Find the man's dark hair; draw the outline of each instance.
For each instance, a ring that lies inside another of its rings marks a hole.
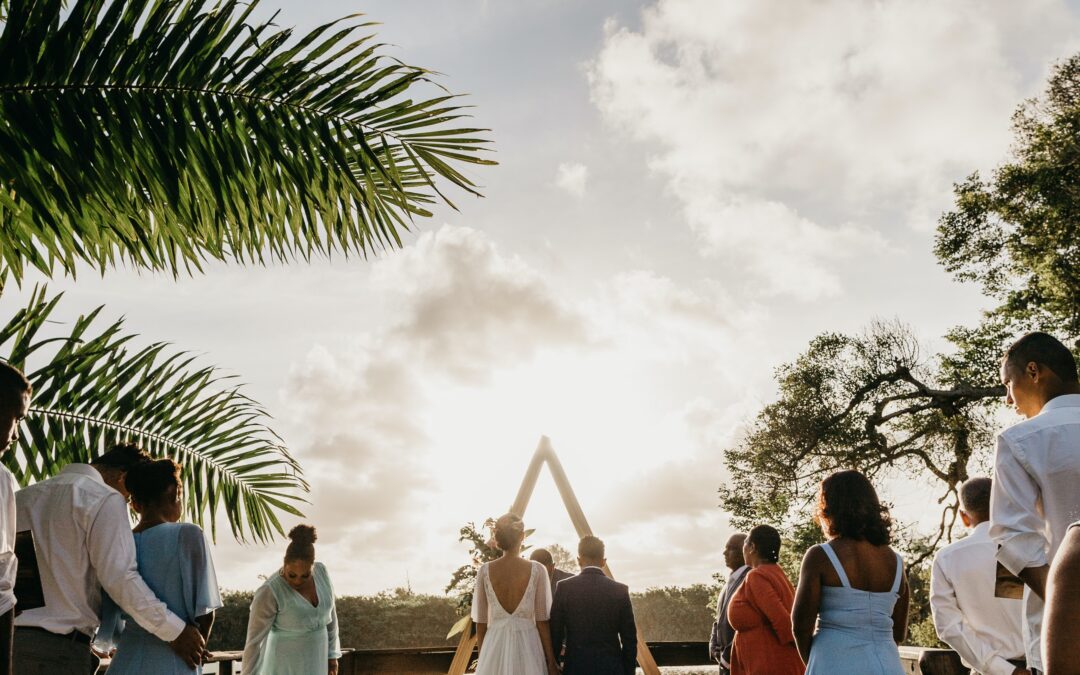
[[[580,558],[592,561],[599,561],[605,559],[605,546],[603,541],[597,537],[591,535],[581,538],[578,547],[578,554]]]
[[[129,471],[134,466],[147,462],[152,461],[152,457],[137,445],[129,443],[122,443],[114,446],[108,451],[95,459],[90,463],[96,466],[110,468],[125,472]]]
[[[1045,332],[1032,332],[1023,336],[1011,345],[1005,352],[1004,359],[1012,367],[1022,369],[1030,362],[1034,362],[1049,369],[1064,382],[1073,383],[1079,381],[1076,360],[1071,351],[1055,337]]]
[[[990,510],[990,501],[992,486],[992,480],[987,477],[976,477],[968,480],[961,485],[959,492],[960,500],[962,509],[970,515],[976,516],[982,519],[988,519]]]
[[[545,566],[550,566],[554,565],[554,561],[550,552],[544,548],[537,548],[532,551],[530,555],[530,560],[538,562]]]
[[[16,402],[19,398],[25,394],[32,394],[32,385],[21,371],[6,361],[0,361],[0,403],[5,404]]]

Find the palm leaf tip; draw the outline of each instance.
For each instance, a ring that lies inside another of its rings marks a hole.
[[[416,97],[431,82],[432,73],[384,56],[369,31],[370,23],[355,18],[326,24],[304,35],[251,19],[260,1],[224,0],[206,11],[204,2],[129,0],[74,0],[66,13],[55,0],[11,0],[0,40],[0,180],[10,187],[0,199],[0,228],[11,243],[0,255],[0,262],[19,281],[28,267],[72,273],[80,261],[99,267],[119,261],[178,274],[198,272],[209,258],[249,262],[296,259],[338,252],[360,255],[401,244],[400,232],[438,200],[452,205],[444,185],[480,194],[466,167],[490,165],[486,131],[454,124],[463,115],[453,96]]]
[[[219,512],[223,512],[234,538],[264,541],[283,533],[278,514],[298,515],[309,487],[297,462],[268,425],[269,419],[261,407],[236,386],[222,387],[229,380],[212,368],[196,368],[190,355],[171,352],[166,344],[152,344],[136,350],[132,345],[133,335],[124,332],[122,320],[101,327],[99,309],[70,323],[67,335],[49,335],[57,323],[50,319],[60,299],[36,288],[27,306],[0,330],[0,346],[10,362],[25,369],[34,386],[34,400],[19,440],[19,453],[9,453],[4,460],[23,485],[46,478],[68,463],[89,461],[116,442],[135,442],[154,455],[171,457],[182,465],[188,518],[209,528],[214,538]]]

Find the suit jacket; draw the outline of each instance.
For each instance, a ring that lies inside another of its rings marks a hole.
[[[554,651],[558,655],[566,644],[563,675],[634,675],[636,668],[637,639],[636,628],[628,587],[609,578],[598,568],[585,568],[579,575],[561,581],[557,586],[553,602],[550,621]]]
[[[730,667],[732,646],[734,641],[735,632],[728,620],[727,612],[730,601],[742,583],[750,569],[748,565],[744,565],[731,573],[717,602],[717,618],[713,625],[713,631],[710,643],[710,657],[718,651],[722,659],[720,665],[726,669]]]

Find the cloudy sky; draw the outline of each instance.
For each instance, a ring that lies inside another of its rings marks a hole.
[[[415,590],[439,592],[466,555],[457,528],[507,510],[541,434],[550,436],[596,533],[607,540],[613,572],[636,587],[703,582],[723,566],[720,548],[729,530],[715,493],[725,479],[722,455],[757,409],[774,395],[771,373],[823,330],[857,331],[874,318],[901,318],[931,343],[950,325],[974,321],[984,303],[974,288],[958,286],[936,265],[930,252],[937,215],[950,204],[951,184],[976,169],[988,170],[1006,156],[1014,106],[1040,90],[1053,61],[1080,51],[1080,3],[1057,0],[812,0],[621,0],[497,2],[486,0],[264,0],[282,10],[277,22],[305,28],[360,10],[384,24],[377,31],[395,57],[442,72],[446,86],[469,94],[478,123],[492,129],[500,166],[473,172],[487,198],[464,198],[419,226],[403,250],[368,261],[325,261],[267,268],[215,267],[202,276],[177,280],[125,271],[52,283],[69,292],[62,308],[71,317],[101,303],[147,339],[171,341],[242,377],[301,461],[314,488],[307,518],[320,529],[319,551],[341,593],[369,593],[410,583]],[[277,566],[283,545],[244,546],[222,541],[217,547],[219,575],[227,588],[252,588]],[[539,544],[577,541],[546,475],[525,517]]]

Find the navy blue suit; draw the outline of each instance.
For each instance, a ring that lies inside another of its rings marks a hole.
[[[556,655],[560,654],[565,643],[565,651],[563,675],[634,675],[636,668],[637,639],[635,622],[628,587],[609,578],[599,568],[589,567],[576,576],[560,581],[555,590],[550,620],[553,647]]]

